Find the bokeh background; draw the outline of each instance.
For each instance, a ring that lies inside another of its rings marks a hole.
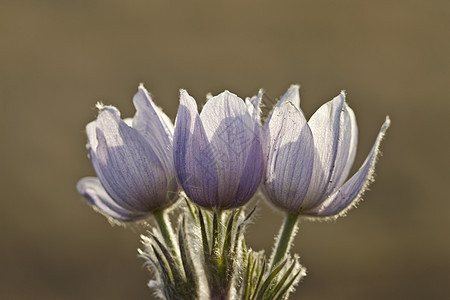
[[[357,115],[360,132],[355,171],[365,158],[386,115],[390,114],[392,125],[382,146],[383,155],[377,166],[377,179],[358,208],[336,222],[314,223],[302,222],[293,251],[299,253],[309,272],[291,299],[450,299],[449,178],[450,114],[450,0],[358,1],[344,0],[262,1],[209,1],[93,0],[89,1],[23,0],[1,0],[0,5],[0,70],[1,138],[0,299],[154,299],[146,284],[150,277],[136,251],[140,245],[137,228],[112,227],[104,218],[82,202],[74,187],[78,179],[94,173],[86,154],[84,125],[96,117],[95,102],[100,101],[117,106],[125,117],[134,115],[132,97],[141,81],[151,91],[156,101],[173,120],[177,110],[179,88],[185,88],[202,103],[207,92],[216,94],[228,88],[242,97],[254,95],[262,86],[273,100],[279,97],[293,83],[301,84],[302,107],[308,118],[322,104],[346,88],[349,103]],[[269,250],[283,217],[264,203],[259,203],[258,217],[248,233],[250,247]]]

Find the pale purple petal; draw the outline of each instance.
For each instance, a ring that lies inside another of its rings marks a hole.
[[[143,218],[147,215],[144,213],[140,213],[135,211],[131,211],[118,205],[107,193],[101,184],[97,177],[85,177],[80,180],[77,184],[77,188],[80,195],[81,195],[92,205],[100,212],[108,217],[121,221],[126,222],[135,221],[139,219]]]
[[[336,162],[338,157],[345,156],[340,149],[344,145],[343,151],[349,148],[344,146],[349,141],[340,141],[342,134],[342,119],[341,117],[344,105],[345,96],[342,92],[340,95],[323,105],[316,111],[308,122],[308,124],[311,129],[314,139],[315,149],[313,173],[311,183],[307,195],[305,199],[304,208],[307,209],[314,206],[321,201],[324,196],[329,190],[329,186],[333,184],[333,175],[337,166]]]
[[[151,146],[166,170],[167,180],[174,178],[174,171],[172,153],[173,126],[170,120],[165,113],[163,113],[161,109],[155,105],[146,89],[140,84],[138,91],[135,95],[133,101],[136,108],[136,113],[133,119],[133,127],[141,133],[147,140],[150,146]]]
[[[281,98],[278,102],[277,105],[277,106],[281,106],[283,104],[287,102],[291,102],[299,111],[300,109],[300,99],[299,90],[300,86],[298,85],[291,85],[291,86],[287,91]]]
[[[265,124],[265,128],[268,124],[273,114],[275,107],[279,107],[285,103],[290,102],[301,112],[302,112],[300,106],[300,99],[299,90],[300,86],[298,85],[291,85],[290,87],[273,108],[269,115]]]
[[[356,152],[357,136],[357,129],[356,120],[353,113],[349,107],[344,103],[343,109],[340,116],[340,126],[337,150],[334,166],[327,186],[326,191],[321,200],[325,199],[333,192],[345,182],[347,178],[353,163]]]
[[[286,102],[280,106],[275,107],[268,125],[265,128],[266,141],[269,145],[268,152],[268,159],[265,177],[263,182],[265,193],[274,204],[282,208],[295,212],[299,211],[309,186],[313,169],[314,153],[314,145],[312,133],[304,116],[295,106],[292,102]]]
[[[257,95],[250,98],[246,98],[245,103],[248,109],[249,113],[255,121],[256,122],[255,131],[257,131],[259,137],[260,137],[263,153],[262,152],[263,158],[263,170],[264,170],[267,156],[265,152],[264,153],[265,148],[263,128],[261,117],[262,112],[261,108],[262,102],[262,98],[264,94],[264,90],[260,89]]]
[[[347,144],[342,144],[341,148],[346,147],[345,151],[340,150],[341,153],[347,153],[347,158],[341,156],[340,162],[341,166],[339,167],[340,173],[336,172],[335,177],[339,177],[335,181],[336,183],[333,188],[341,186],[346,180],[353,165],[356,154],[358,138],[358,129],[355,115],[352,109],[345,103],[343,115],[344,119],[343,134],[342,140],[347,142]]]
[[[167,182],[166,175],[160,161],[144,137],[136,130],[128,126],[120,118],[119,112],[114,107],[104,107],[100,112],[96,122],[88,124],[87,128],[90,146],[90,154],[92,163],[100,181],[110,196],[121,206],[131,211],[144,212],[166,205]]]
[[[203,109],[200,116],[213,151],[219,179],[218,194],[220,206],[224,208],[229,208],[241,205],[248,201],[250,197],[244,195],[253,195],[257,188],[261,179],[262,167],[262,152],[261,139],[259,125],[255,119],[255,116],[251,116],[246,105],[242,99],[227,91],[208,100]],[[250,166],[254,170],[248,170]]]
[[[198,112],[195,100],[185,91],[181,89],[180,96],[180,104],[176,120],[174,138],[174,151],[173,155],[176,172],[179,180],[185,192],[192,201],[199,205],[209,207],[215,207],[219,206],[217,194],[218,186],[218,177],[214,153],[211,147],[207,136]]]
[[[247,155],[247,161],[243,166],[243,170],[240,179],[238,188],[236,192],[235,198],[232,204],[226,208],[238,207],[243,205],[247,203],[256,192],[261,182],[264,169],[263,155],[260,137],[253,140]]]
[[[331,216],[339,214],[343,214],[356,203],[364,192],[369,184],[374,172],[374,168],[379,152],[380,143],[384,135],[390,124],[390,119],[387,117],[368,156],[360,169],[341,187],[331,195],[323,202],[319,205],[307,211],[304,211],[303,214],[312,216],[325,217]]]

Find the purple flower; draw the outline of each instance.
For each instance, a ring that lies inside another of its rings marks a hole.
[[[180,106],[177,114],[174,137],[174,159],[177,176],[187,196],[198,205],[209,208],[232,208],[242,206],[253,196],[261,181],[263,169],[263,158],[260,126],[258,121],[260,96],[244,101],[235,95],[227,91],[208,100],[199,116],[196,101],[183,89],[180,94]]]
[[[147,217],[151,212],[168,206],[176,199],[178,188],[176,182],[172,156],[172,149],[173,127],[169,118],[154,104],[145,88],[141,85],[133,100],[137,111],[132,121],[132,126],[121,120],[119,111],[111,106],[101,106],[97,119],[86,126],[89,155],[98,177],[87,177],[80,180],[77,185],[78,192],[99,211],[107,216],[120,221],[133,221]]]
[[[350,179],[346,181],[355,158],[358,131],[355,116],[352,110],[345,102],[345,96],[343,92],[338,96],[318,109],[307,123],[299,106],[300,100],[298,92],[298,86],[292,86],[277,104],[264,128],[265,144],[265,153],[268,160],[263,181],[263,190],[272,203],[288,211],[312,217],[328,217],[343,213],[353,205],[360,197],[372,178],[381,140],[390,123],[387,117],[369,154],[362,166]]]

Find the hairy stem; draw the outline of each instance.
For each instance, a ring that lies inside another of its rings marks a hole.
[[[227,272],[227,267],[223,258],[223,242],[222,237],[223,233],[223,229],[222,218],[223,212],[220,208],[213,212],[212,244],[211,253],[212,261],[212,265],[210,269],[210,285],[211,299],[226,299],[227,297],[229,288],[226,276]]]
[[[276,246],[272,255],[271,264],[270,270],[272,270],[285,258],[286,254],[289,250],[292,240],[295,235],[297,226],[297,222],[299,215],[298,213],[287,213],[285,217],[284,221],[276,242]]]
[[[172,228],[170,225],[170,221],[167,215],[163,210],[159,210],[155,212],[154,211],[153,215],[155,219],[162,237],[164,241],[166,246],[177,262],[181,268],[182,264],[180,256],[176,246],[175,240],[175,236],[173,232]]]

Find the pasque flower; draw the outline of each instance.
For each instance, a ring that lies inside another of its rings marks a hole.
[[[78,192],[99,211],[107,216],[120,221],[133,221],[147,217],[149,213],[167,207],[177,198],[177,187],[172,157],[173,126],[169,118],[154,104],[145,88],[141,85],[133,99],[137,111],[132,120],[121,120],[119,111],[111,106],[99,106],[100,111],[97,119],[86,126],[89,156],[98,177],[87,177],[80,180],[77,185]],[[132,123],[130,127],[127,123]]]
[[[264,128],[265,144],[265,152],[267,156],[267,164],[263,181],[263,190],[272,203],[290,212],[313,217],[327,217],[337,215],[344,212],[351,207],[364,191],[372,177],[380,143],[382,138],[390,123],[388,116],[382,127],[370,152],[362,166],[350,179],[346,181],[355,158],[358,131],[355,116],[352,110],[345,102],[345,96],[344,92],[319,108],[307,122],[299,106],[300,100],[298,92],[298,86],[292,86],[280,100],[274,109]]]
[[[174,143],[174,160],[177,176],[185,192],[193,202],[201,206],[211,208],[224,209],[242,206],[253,196],[261,181],[263,169],[263,161],[261,131],[258,119],[260,97],[255,97],[244,102],[241,98],[227,91],[209,99],[199,115],[196,101],[183,89],[180,93],[180,104],[175,124]]]

